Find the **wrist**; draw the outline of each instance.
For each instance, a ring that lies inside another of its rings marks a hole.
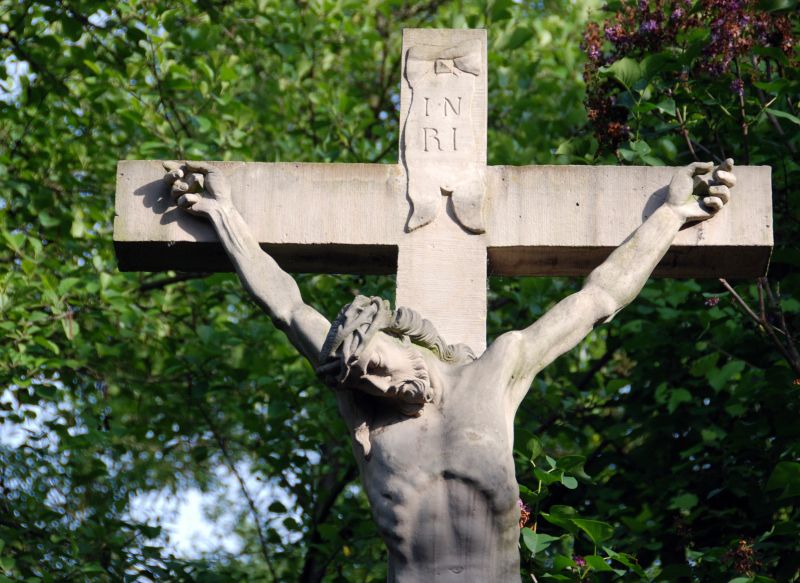
[[[661,208],[665,210],[665,214],[668,214],[669,218],[675,221],[679,229],[681,227],[687,222],[688,218],[681,205],[675,205],[669,202],[665,202]]]
[[[206,210],[208,217],[213,221],[226,219],[235,208],[230,201],[210,201]]]

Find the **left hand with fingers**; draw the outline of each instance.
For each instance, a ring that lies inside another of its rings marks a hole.
[[[673,211],[686,222],[705,220],[715,215],[730,199],[730,189],[736,184],[736,178],[733,172],[734,161],[729,158],[715,168],[712,162],[693,163],[677,172],[670,183],[668,196],[666,202]]]
[[[187,161],[182,164],[178,162],[164,162],[164,167],[167,172],[163,179],[171,186],[171,196],[178,206],[195,215],[206,216],[216,207],[231,205],[231,189],[226,177],[220,170],[209,164],[202,162]]]

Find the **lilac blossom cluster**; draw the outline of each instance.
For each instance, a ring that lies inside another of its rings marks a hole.
[[[517,502],[520,510],[519,528],[521,529],[524,528],[529,521],[531,517],[531,508],[527,505],[519,498]]]
[[[587,88],[586,106],[589,120],[602,148],[614,151],[631,135],[627,109],[617,105],[614,96],[621,89],[601,74],[600,69],[626,57],[641,60],[644,56],[658,53],[669,54],[675,59],[686,58],[673,75],[675,81],[683,85],[693,78],[719,78],[726,75],[735,76],[729,85],[730,93],[740,99],[744,97],[747,78],[743,76],[738,65],[756,46],[778,49],[792,62],[796,42],[790,15],[761,10],[757,0],[622,0],[622,5],[603,22],[592,22],[587,25],[581,46],[588,58],[584,71],[584,78]],[[699,41],[703,44],[687,52],[688,45]]]
[[[757,0],[700,0],[696,3],[691,0],[640,0],[626,3],[603,24],[590,23],[585,32],[582,46],[592,66],[606,65],[623,57],[658,52],[676,44],[678,37],[695,29],[709,30],[709,35],[697,67],[713,75],[720,75],[728,71],[733,61],[747,52],[755,45],[778,48],[790,58],[794,45],[791,23],[788,16],[765,11],[759,8]]]

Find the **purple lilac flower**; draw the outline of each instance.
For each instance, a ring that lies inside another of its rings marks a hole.
[[[658,25],[655,19],[650,18],[642,23],[640,26],[640,32],[645,33],[651,33],[657,30]]]
[[[613,26],[606,26],[604,30],[605,35],[608,40],[613,43],[618,42],[623,35],[621,25],[617,24]]]
[[[527,523],[530,519],[531,515],[531,511],[530,507],[525,504],[519,497],[517,503],[520,510],[519,528],[522,529]]]

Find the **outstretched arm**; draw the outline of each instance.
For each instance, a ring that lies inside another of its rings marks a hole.
[[[179,206],[196,215],[208,218],[213,225],[244,286],[258,304],[269,316],[278,328],[285,332],[291,342],[316,368],[320,351],[330,326],[326,318],[303,302],[298,286],[292,277],[281,269],[275,261],[261,249],[243,218],[233,205],[227,180],[221,171],[208,164],[188,161],[185,166],[174,163],[165,163],[165,168],[169,171],[165,180],[172,185],[172,194]]]
[[[534,375],[560,355],[572,348],[590,332],[595,325],[608,321],[637,296],[652,272],[669,248],[676,234],[686,222],[709,219],[729,200],[729,188],[735,184],[732,159],[727,161],[715,169],[712,163],[694,163],[678,171],[671,182],[667,199],[643,224],[598,267],[590,273],[581,290],[561,301],[532,325],[520,332],[514,332],[498,339],[498,343],[505,344],[504,350],[511,350],[517,366],[514,377],[519,380],[511,389],[515,394],[515,407],[526,393]]]

